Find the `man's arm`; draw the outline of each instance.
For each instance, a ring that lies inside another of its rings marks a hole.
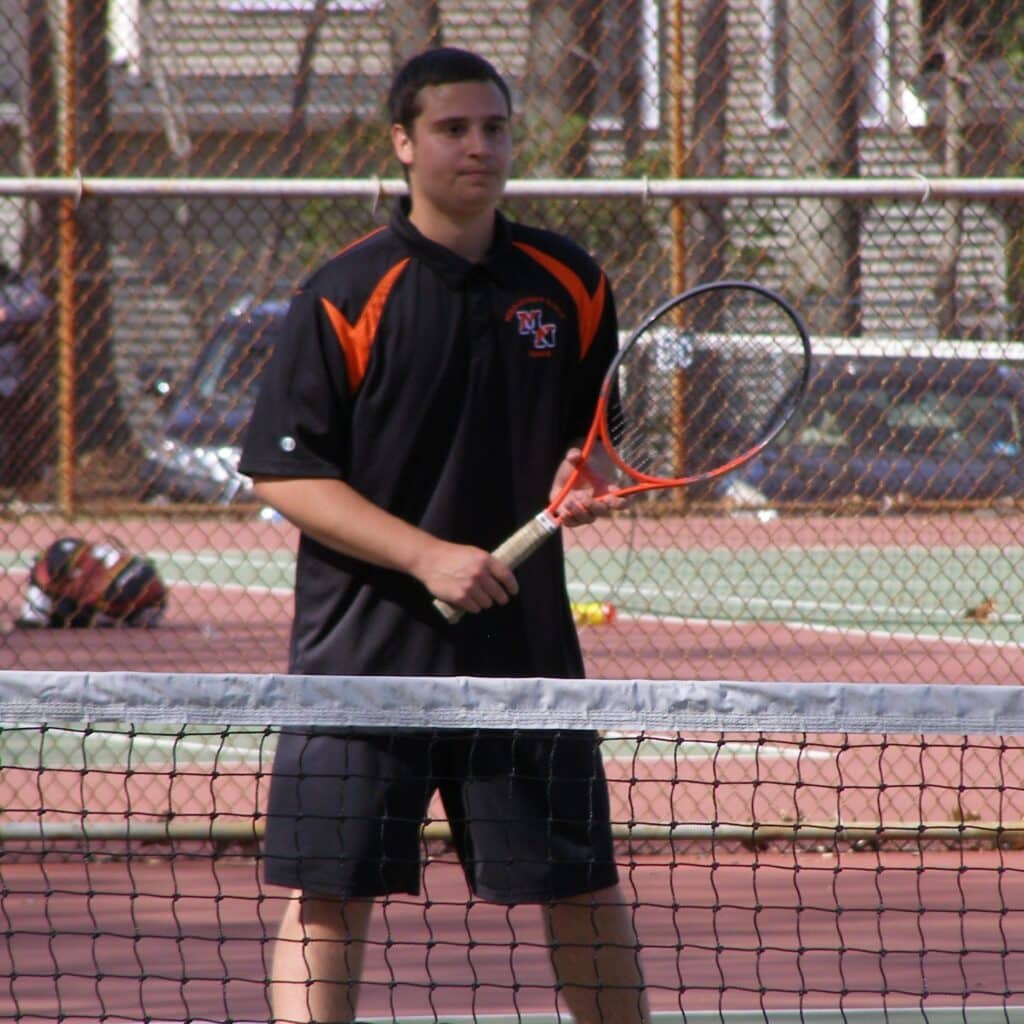
[[[296,478],[260,477],[254,478],[254,495],[271,506],[310,537],[332,549],[383,568],[403,572],[419,580],[433,596],[471,613],[499,604],[503,605],[519,591],[514,573],[480,548],[444,541],[403,520],[372,503],[343,481],[327,478]]]

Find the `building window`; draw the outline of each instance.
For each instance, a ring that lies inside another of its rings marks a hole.
[[[864,62],[862,66],[862,80],[864,84],[862,115],[863,122],[870,125],[883,123],[888,120],[889,110],[891,70],[890,59],[890,0],[866,0],[864,14],[870,30],[865,32]]]
[[[629,7],[639,15],[635,23],[629,25],[626,40],[616,18],[619,13],[613,9],[605,12],[596,53],[591,57],[599,71],[596,87],[595,111],[592,126],[601,130],[622,130],[624,126],[621,71],[624,51],[636,57],[638,126],[648,130],[656,130],[659,124],[659,45],[657,0],[640,0]]]
[[[789,92],[788,69],[789,35],[788,0],[767,0],[764,20],[767,37],[765,52],[767,61],[766,76],[766,93],[769,119],[775,124],[786,124],[789,111]]]
[[[115,66],[122,67],[131,74],[139,74],[141,55],[139,21],[139,0],[112,0],[108,5],[108,37],[111,61]]]
[[[311,11],[315,6],[315,0],[222,0],[222,7],[234,13],[303,13]],[[384,5],[384,0],[328,0],[326,7],[329,12],[356,12],[381,10]]]
[[[863,87],[861,120],[864,125],[881,124],[888,119],[890,98],[890,0],[860,0],[855,17],[861,29],[860,42],[860,76]],[[789,122],[790,86],[789,73],[791,46],[790,0],[762,0],[765,63],[764,68],[766,117],[774,126],[783,126]]]

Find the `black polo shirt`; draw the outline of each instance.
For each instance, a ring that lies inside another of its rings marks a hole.
[[[405,203],[398,203],[388,225],[353,243],[317,271],[294,296],[281,337],[262,377],[239,468],[248,475],[341,478],[370,500],[438,537],[491,549],[546,505],[554,473],[571,441],[585,434],[605,371],[615,351],[617,326],[610,286],[597,264],[577,246],[558,235],[496,218],[495,240],[485,260],[475,265],[423,237],[407,220]],[[582,660],[566,597],[561,541],[556,536],[517,571],[521,592],[507,606],[464,617],[454,628],[445,623],[419,581],[334,552],[303,534],[298,551],[290,668],[299,673],[426,675],[582,675]]]

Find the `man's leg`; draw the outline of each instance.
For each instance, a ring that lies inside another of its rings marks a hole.
[[[648,1024],[650,1016],[639,960],[639,945],[629,908],[623,901],[619,886],[555,902],[546,907],[544,916],[549,938],[552,963],[561,993],[577,1024]]]
[[[272,1019],[279,1024],[315,1022],[319,1024],[349,1024],[354,1020],[368,927],[373,900],[339,900],[305,895],[295,890],[288,901],[278,932],[271,963],[270,992]]]

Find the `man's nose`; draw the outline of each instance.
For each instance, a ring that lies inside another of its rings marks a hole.
[[[467,135],[470,150],[474,152],[480,153],[489,151],[492,147],[492,141],[490,135],[485,128],[482,126],[478,128],[471,128]]]

